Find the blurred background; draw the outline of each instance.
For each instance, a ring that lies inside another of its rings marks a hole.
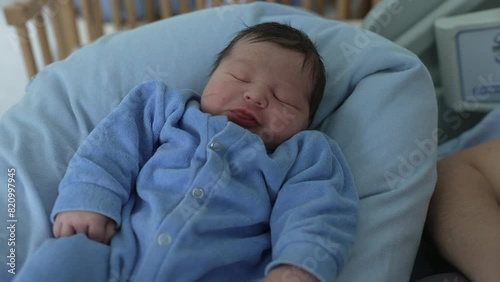
[[[3,7],[11,0],[0,0],[0,64],[0,116],[9,108],[20,100],[24,92],[24,88],[29,80],[26,74],[19,46],[18,45],[15,29],[7,25],[3,11]]]
[[[24,89],[29,80],[22,57],[21,51],[17,37],[15,28],[7,24],[3,8],[14,0],[0,0],[0,116],[20,100],[24,93]],[[350,3],[351,16],[354,18],[349,20],[352,24],[360,24],[359,9],[363,0],[352,0]],[[333,19],[338,15],[335,7],[335,1],[326,0],[324,16]],[[28,24],[29,37],[33,39],[31,44],[37,45],[35,29],[32,24]],[[48,35],[49,41],[54,39],[49,29]],[[40,55],[37,58],[37,64],[40,65]],[[83,28],[83,23],[79,23],[79,28]],[[35,54],[39,48],[34,48]],[[76,5],[80,2],[76,0]],[[113,29],[110,27],[109,32]]]

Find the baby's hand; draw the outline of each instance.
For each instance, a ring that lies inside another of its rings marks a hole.
[[[70,236],[79,233],[83,233],[87,235],[87,237],[101,243],[108,244],[115,233],[115,224],[113,220],[105,216],[95,212],[79,211],[69,211],[57,214],[53,228],[53,233],[56,238]]]
[[[287,265],[283,264],[285,265],[280,265],[274,268],[269,272],[267,276],[263,278],[260,282],[314,282],[318,282],[319,280],[305,270],[301,268],[291,265]]]

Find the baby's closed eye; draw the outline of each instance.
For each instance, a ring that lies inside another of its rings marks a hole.
[[[242,76],[241,75],[237,75],[230,73],[231,76],[235,79],[242,82],[248,83],[249,81]]]

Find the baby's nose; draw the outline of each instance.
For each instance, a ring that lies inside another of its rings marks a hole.
[[[244,98],[246,102],[252,103],[257,106],[262,108],[267,107],[268,103],[267,97],[269,91],[265,89],[262,87],[258,88],[255,88],[245,92],[244,94]]]

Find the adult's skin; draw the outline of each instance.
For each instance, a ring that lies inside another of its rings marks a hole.
[[[455,153],[443,159],[438,162],[438,179],[435,192],[431,200],[427,223],[427,230],[435,242],[442,255],[470,279],[475,282],[483,282],[500,281],[500,138]]]

